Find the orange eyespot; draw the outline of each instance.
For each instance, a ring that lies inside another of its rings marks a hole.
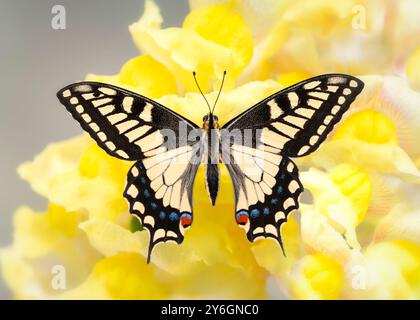
[[[241,225],[245,225],[249,220],[249,216],[247,212],[243,210],[241,211],[239,211],[236,215],[236,222]]]
[[[183,228],[186,228],[190,226],[192,222],[192,218],[191,214],[187,213],[183,213],[181,216],[180,221]]]

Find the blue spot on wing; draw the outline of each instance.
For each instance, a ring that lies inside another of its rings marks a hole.
[[[253,218],[257,218],[260,214],[259,210],[257,209],[253,209],[251,212],[251,217]]]
[[[169,216],[169,219],[172,221],[177,221],[178,219],[178,214],[175,212],[171,212]]]

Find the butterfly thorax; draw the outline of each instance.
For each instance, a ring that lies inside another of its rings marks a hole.
[[[220,127],[218,121],[218,116],[211,113],[207,113],[203,118],[203,129],[205,129],[207,131],[213,129],[219,129]]]

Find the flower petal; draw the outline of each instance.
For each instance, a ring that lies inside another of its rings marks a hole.
[[[339,299],[340,297],[344,274],[342,266],[332,259],[326,256],[319,254],[314,255],[308,255],[301,259],[296,265],[291,275],[291,284],[293,295],[298,299]]]
[[[192,10],[185,19],[183,24],[183,28],[193,30],[206,39],[230,49],[238,66],[238,73],[246,67],[252,58],[253,50],[253,42],[249,31],[240,15],[227,6],[219,5],[214,5]],[[223,28],[219,28],[222,24]],[[235,77],[236,72],[233,76]]]
[[[349,237],[344,238],[342,234],[331,224],[325,216],[317,212],[312,206],[302,205],[301,208],[301,223],[302,241],[304,242],[305,246],[309,252],[317,252],[328,256],[338,261],[348,261],[352,255],[354,250],[349,246],[349,240],[354,242],[352,244],[357,250],[359,246],[355,239],[354,230],[348,230]]]
[[[265,274],[261,269],[249,267],[248,269],[236,268],[224,263],[208,266],[203,264],[197,265],[191,269],[189,274],[184,278],[178,279],[173,286],[173,294],[169,297],[172,299],[263,299],[267,298],[265,287],[266,287]]]
[[[151,25],[150,20],[158,21],[155,3],[147,2],[144,15],[140,20],[129,27],[134,41],[141,51],[149,55],[167,67],[170,71],[183,86],[184,91],[197,91],[196,86],[191,72],[196,70],[198,79],[204,91],[212,90],[213,86],[219,86],[224,70],[229,71],[226,80],[226,88],[231,88],[236,78],[244,68],[249,55],[247,47],[252,49],[252,40],[239,16],[227,8],[221,9],[225,14],[229,28],[223,28],[224,32],[212,40],[212,34],[218,35],[221,29],[216,25],[205,31],[198,23],[201,17],[205,18],[210,14],[212,19],[216,19],[219,11],[213,12],[198,10],[191,22],[188,28],[176,28],[160,29],[156,27],[157,23]],[[237,39],[241,39],[238,44],[232,37],[237,31],[241,32]],[[209,39],[205,38],[194,29],[200,29]],[[154,18],[149,18],[153,7]],[[224,39],[229,40],[225,44]],[[240,52],[246,52],[245,56]]]
[[[420,177],[420,172],[417,168],[414,163],[403,149],[397,146],[390,144],[373,144],[351,138],[344,138],[324,143],[318,151],[305,160],[320,168],[328,168],[344,162],[357,163],[358,166],[365,170],[374,172],[395,174],[400,176],[408,181],[414,182],[418,182]],[[381,158],[381,162],[376,160]]]
[[[406,74],[412,85],[412,86],[418,90],[420,90],[420,47],[417,47],[412,53],[408,59],[406,65]]]
[[[278,285],[282,292],[288,292],[289,290],[287,285],[291,270],[295,262],[300,258],[302,249],[299,225],[292,216],[281,228],[281,232],[286,256],[284,256],[277,242],[272,239],[263,239],[254,243],[253,244],[251,250],[258,264],[263,268],[271,275],[273,275]]]
[[[80,224],[80,228],[85,232],[92,246],[105,256],[110,256],[122,252],[133,252],[137,253],[147,250],[147,240],[144,236],[146,232],[140,232],[132,233],[123,227],[104,219],[96,218],[92,218]]]
[[[30,182],[33,189],[53,202],[65,207],[68,211],[87,210],[91,217],[101,217],[115,221],[123,214],[127,212],[127,206],[122,196],[126,177],[129,167],[129,163],[113,158],[108,155],[84,135],[83,137],[50,145],[30,163],[26,163],[19,167],[18,171],[21,177]],[[101,194],[101,201],[96,197]]]
[[[375,232],[374,241],[377,242],[394,239],[402,239],[414,242],[420,244],[420,234],[418,231],[420,228],[420,210],[408,207],[406,203],[402,203],[395,205],[392,209],[384,218],[380,220],[376,227]]]
[[[29,208],[24,207],[18,210],[14,220],[15,230],[13,244],[7,248],[0,251],[0,262],[4,280],[11,289],[16,298],[31,299],[47,299],[56,298],[64,290],[70,290],[82,283],[90,271],[92,266],[99,257],[98,253],[89,246],[86,238],[77,226],[84,218],[86,214],[79,212],[68,212],[61,207],[51,204],[45,213],[37,213]],[[61,287],[55,287],[55,278],[61,275]]]
[[[374,297],[377,299],[418,299],[420,296],[420,280],[418,271],[420,267],[420,245],[409,241],[396,240],[382,242],[369,246],[363,256],[356,257],[348,266],[348,276],[349,280],[346,286],[344,297],[348,299],[370,299]]]
[[[72,299],[163,299],[167,298],[166,288],[158,283],[151,267],[146,264],[144,257],[134,253],[122,253],[103,259],[96,264],[87,280],[78,287],[62,295],[61,298]]]
[[[344,237],[350,247],[355,248],[360,248],[357,240],[355,227],[363,220],[369,204],[372,191],[372,187],[369,176],[359,168],[354,165],[344,163],[331,169],[328,175],[316,169],[311,169],[301,174],[301,180],[304,186],[312,193],[317,214],[311,218],[307,216],[303,218],[304,208],[302,211],[302,219],[319,220],[319,215],[324,216],[326,220],[317,222],[321,225],[329,223],[331,228],[336,229],[336,232]],[[302,229],[303,235],[307,231],[312,235],[314,231],[310,231],[304,227],[304,220],[302,223]]]

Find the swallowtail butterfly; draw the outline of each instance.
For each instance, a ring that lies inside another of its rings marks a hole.
[[[194,123],[155,101],[124,89],[103,83],[89,82],[74,83],[60,90],[57,94],[59,100],[102,149],[112,156],[125,160],[136,161],[128,173],[124,197],[128,200],[130,212],[139,218],[142,224],[150,233],[150,243],[147,261],[150,262],[151,253],[156,244],[168,241],[174,241],[179,244],[183,241],[185,231],[193,223],[193,186],[198,168],[201,163],[206,165],[206,185],[211,202],[215,204],[219,188],[219,162],[223,162],[227,168],[234,186],[234,196],[236,204],[235,218],[238,225],[245,229],[248,240],[252,242],[261,237],[276,239],[284,253],[280,228],[292,211],[298,208],[298,198],[304,189],[298,177],[298,168],[290,158],[305,156],[316,150],[353,102],[364,86],[363,82],[352,76],[341,74],[329,74],[319,76],[303,81],[269,96],[220,127],[213,108],[207,103],[210,112],[204,116],[201,128]]]

